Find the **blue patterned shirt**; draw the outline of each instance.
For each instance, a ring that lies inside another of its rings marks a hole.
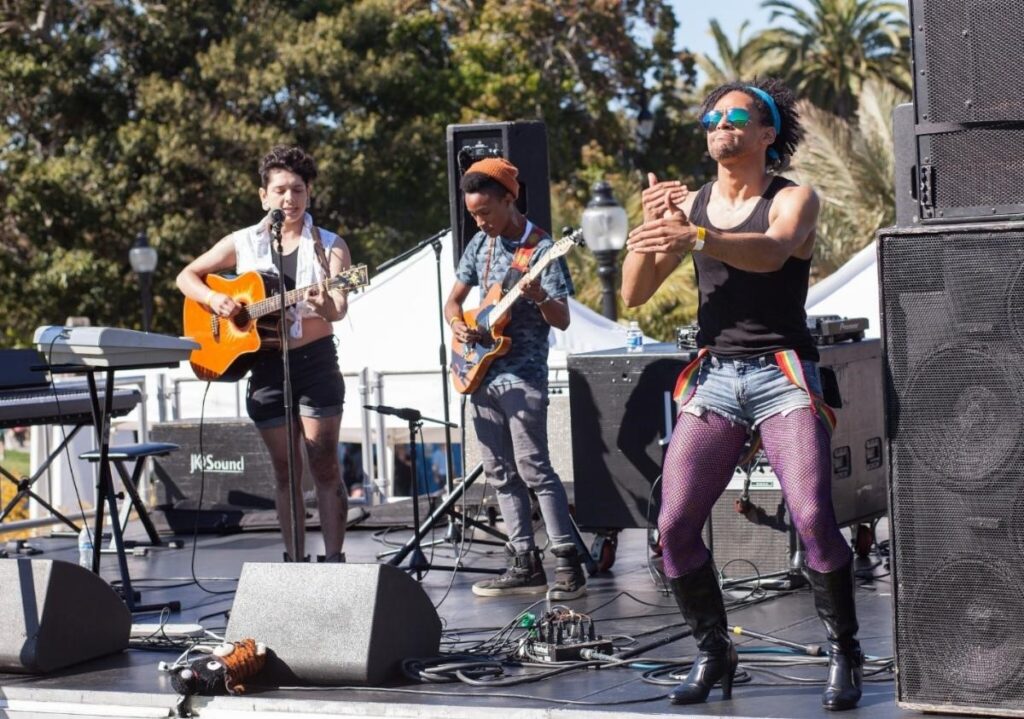
[[[525,381],[546,383],[548,374],[548,358],[550,325],[546,322],[537,306],[522,297],[512,308],[505,333],[511,340],[511,350],[505,355],[497,358],[490,366],[484,380],[487,385],[500,381]],[[523,238],[509,239],[500,237],[493,241],[482,231],[473,236],[466,248],[456,271],[456,279],[469,286],[481,286],[481,298],[494,283],[501,283],[509,269],[515,252]],[[563,257],[550,264],[540,276],[540,283],[552,299],[561,299],[574,294],[574,289],[566,261]],[[532,267],[554,243],[546,233],[532,254],[530,262]],[[480,278],[488,265],[488,253],[491,254],[488,277]]]

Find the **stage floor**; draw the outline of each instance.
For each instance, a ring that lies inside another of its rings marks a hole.
[[[581,669],[540,681],[513,686],[475,687],[460,683],[430,684],[399,682],[382,689],[348,688],[263,689],[242,697],[197,698],[190,707],[200,717],[237,717],[254,712],[292,717],[323,716],[475,718],[500,707],[506,719],[574,718],[614,715],[622,717],[708,717],[795,718],[824,716],[820,701],[825,665],[781,666],[766,672],[756,667],[766,660],[798,657],[762,641],[738,637],[741,665],[749,681],[735,685],[731,701],[722,701],[716,688],[706,704],[675,708],[664,699],[671,686],[646,682],[643,676],[660,662],[692,656],[696,648],[692,639],[685,630],[672,599],[658,590],[648,567],[645,531],[628,529],[620,535],[616,561],[610,570],[590,579],[588,596],[565,604],[594,618],[599,635],[614,636],[624,650],[652,645],[637,656],[646,660],[636,665],[602,669]],[[166,675],[156,669],[159,661],[173,661],[179,651],[132,649],[122,654],[86,663],[49,676],[0,675],[0,714],[15,718],[77,716],[175,717],[177,698]],[[155,549],[144,557],[129,557],[131,576],[145,603],[177,599],[184,608],[170,623],[198,622],[212,631],[223,631],[233,595],[208,593],[192,582],[192,540],[185,536],[185,549]],[[477,598],[469,587],[484,574],[428,571],[421,583],[443,622],[446,640],[487,638],[534,603],[534,598]],[[766,593],[761,602],[744,602],[749,590],[731,591],[730,624],[802,644],[822,644],[825,638],[807,589]],[[224,536],[200,536],[195,548],[194,572],[206,590],[231,591],[244,563],[280,561],[282,548],[278,533],[246,533]],[[889,575],[882,562],[874,555],[863,569],[874,578],[862,580],[856,592],[865,654],[881,659],[892,657]],[[860,707],[842,716],[878,719],[918,716],[895,706],[892,672],[884,669],[866,685]],[[345,547],[349,563],[377,563],[377,554],[409,536],[408,530],[351,529]],[[78,561],[75,539],[46,538],[32,543],[46,551],[37,557]],[[465,566],[502,566],[501,548],[476,544],[465,554]],[[451,564],[455,550],[443,543],[432,551],[439,564]],[[117,579],[115,557],[104,556],[103,577]],[[315,554],[321,548],[319,535],[311,532],[308,550]],[[140,615],[134,622],[157,622],[156,615]],[[543,601],[531,611],[544,613]]]

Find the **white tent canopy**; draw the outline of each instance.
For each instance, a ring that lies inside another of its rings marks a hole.
[[[873,242],[860,251],[834,273],[818,282],[809,289],[806,305],[808,315],[837,315],[848,318],[865,317],[870,322],[865,337],[880,337],[880,320],[876,246]]]

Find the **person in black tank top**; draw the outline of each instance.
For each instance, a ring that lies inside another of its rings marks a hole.
[[[823,705],[828,711],[854,708],[861,697],[863,656],[857,638],[851,551],[837,524],[831,498],[831,412],[822,401],[815,346],[806,324],[805,306],[819,205],[816,193],[775,174],[785,167],[803,136],[792,92],[772,78],[755,84],[729,83],[711,91],[700,109],[710,155],[718,164],[717,179],[692,193],[679,181],[659,181],[652,173],[642,197],[645,222],[630,233],[623,269],[622,296],[628,307],[647,302],[689,252],[693,260],[699,290],[698,339],[702,357],[686,370],[681,410],[664,460],[659,527],[665,570],[681,612],[692,629],[700,651],[688,677],[668,697],[675,704],[703,702],[720,680],[723,698],[729,698],[738,658],[728,635],[726,614],[714,562],[700,535],[713,506],[726,487],[742,451],[757,435],[781,484],[792,520],[807,551],[805,572],[830,643],[830,661]]]

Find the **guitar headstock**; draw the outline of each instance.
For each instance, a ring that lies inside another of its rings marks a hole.
[[[574,230],[566,226],[563,230],[563,235],[559,240],[555,241],[548,254],[554,257],[565,255],[573,248],[585,246],[585,241],[582,228],[578,228]]]
[[[341,288],[347,290],[356,290],[365,286],[369,285],[369,279],[367,265],[361,264],[349,268],[340,272],[329,280],[328,285],[328,289]]]

